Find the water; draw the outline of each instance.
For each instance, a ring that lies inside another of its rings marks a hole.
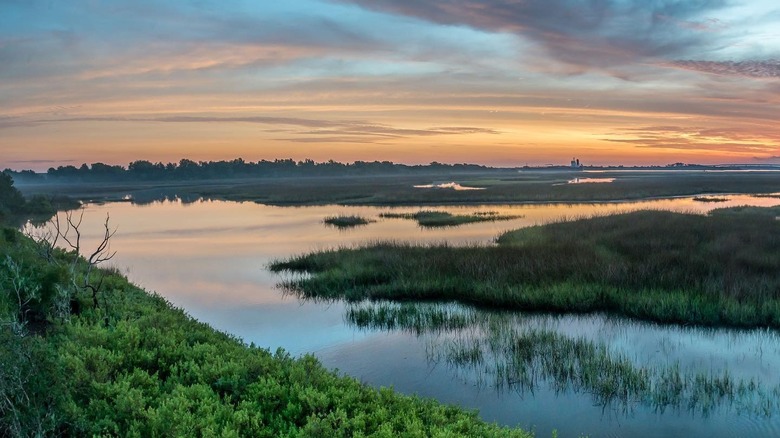
[[[347,207],[339,206],[277,207],[248,203],[212,201],[154,203],[143,206],[127,203],[87,204],[82,228],[86,247],[97,240],[107,213],[118,230],[111,243],[118,256],[111,262],[136,283],[157,292],[201,321],[271,350],[281,347],[295,355],[313,353],[326,365],[373,385],[392,385],[398,390],[478,409],[485,420],[537,430],[539,436],[549,436],[554,428],[564,436],[757,436],[780,435],[780,412],[768,417],[727,405],[709,417],[682,407],[659,410],[639,403],[630,408],[599,405],[587,390],[558,390],[550,379],[540,379],[532,389],[496,387],[496,378],[485,371],[497,358],[487,357],[475,367],[446,359],[453,339],[484,340],[485,327],[470,329],[470,338],[454,332],[441,333],[359,327],[345,317],[349,306],[342,303],[301,302],[274,287],[281,278],[264,268],[272,260],[310,251],[382,240],[489,244],[503,231],[557,220],[645,209],[659,209],[698,213],[734,205],[779,205],[780,199],[732,195],[725,203],[700,203],[688,198],[604,204],[510,205],[424,207],[459,214],[490,211],[523,217],[507,221],[478,223],[443,229],[422,229],[412,220],[379,218],[380,212],[416,212],[420,207]],[[757,379],[768,388],[780,383],[772,364],[780,363],[780,342],[775,331],[708,330],[666,327],[598,316],[558,316],[505,314],[514,330],[530,327],[607,346],[611,354],[626,356],[637,367],[661,367],[678,364],[683,370],[713,372],[727,370],[734,379]],[[378,222],[345,231],[322,225],[323,217],[343,214],[365,216]],[[480,320],[488,316],[480,311],[465,308]]]
[[[447,189],[451,189],[457,191],[482,190],[486,188],[463,186],[458,183],[454,182],[450,182],[448,183],[435,184],[417,185],[412,186],[415,188],[426,188]]]
[[[600,183],[611,183],[615,181],[615,178],[575,178],[567,181],[568,184],[579,184]]]

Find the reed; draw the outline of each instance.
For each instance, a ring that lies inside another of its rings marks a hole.
[[[605,312],[659,322],[713,326],[780,327],[780,220],[780,209],[754,208],[719,209],[709,216],[653,211],[647,211],[555,223],[513,231],[499,236],[496,246],[451,247],[445,244],[421,245],[394,242],[374,243],[362,247],[328,250],[277,261],[269,267],[275,271],[299,271],[313,274],[288,281],[283,285],[301,297],[352,300],[373,299],[457,301],[480,306],[536,311],[571,312]]]
[[[428,349],[428,360],[437,363],[446,363],[460,373],[503,392],[533,393],[546,386],[557,392],[589,393],[595,404],[624,412],[633,412],[639,405],[660,412],[671,409],[688,412],[705,417],[712,415],[722,408],[730,409],[736,406],[741,412],[764,417],[775,415],[780,409],[780,387],[768,387],[753,379],[735,379],[727,370],[709,371],[685,368],[677,362],[660,365],[635,363],[626,354],[615,351],[607,344],[576,336],[572,337],[533,323],[522,314],[506,312],[485,312],[462,306],[432,303],[426,304],[379,302],[360,302],[349,307],[345,320],[359,328],[388,331],[401,330],[420,336],[434,335]]]

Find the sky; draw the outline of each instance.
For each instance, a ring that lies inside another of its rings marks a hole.
[[[405,163],[477,163],[496,166],[566,164],[575,156],[585,164],[780,163],[780,2],[771,0],[189,0],[0,0],[0,168],[44,170],[51,166],[99,162],[124,165],[139,159],[155,161],[294,158],[321,161],[388,160]]]

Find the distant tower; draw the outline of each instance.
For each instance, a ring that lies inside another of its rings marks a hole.
[[[570,163],[571,168],[575,168],[577,167],[577,163],[576,158],[572,158],[572,161]]]
[[[579,168],[581,167],[580,160],[578,159],[576,159],[576,167]]]

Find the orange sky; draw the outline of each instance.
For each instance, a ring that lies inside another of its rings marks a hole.
[[[750,1],[737,7],[705,3],[658,6],[653,2],[610,1],[586,5],[566,0],[516,2],[491,0],[472,5],[475,0],[431,1],[294,0],[281,5],[168,2],[164,5],[150,1],[97,3],[81,0],[59,3],[34,0],[0,4],[0,167],[43,170],[50,166],[98,162],[124,164],[137,159],[161,161],[228,159],[312,158],[319,161],[390,160],[403,163],[468,162],[502,166],[565,164],[575,155],[586,164],[751,163],[780,161],[780,65],[772,2]]]

